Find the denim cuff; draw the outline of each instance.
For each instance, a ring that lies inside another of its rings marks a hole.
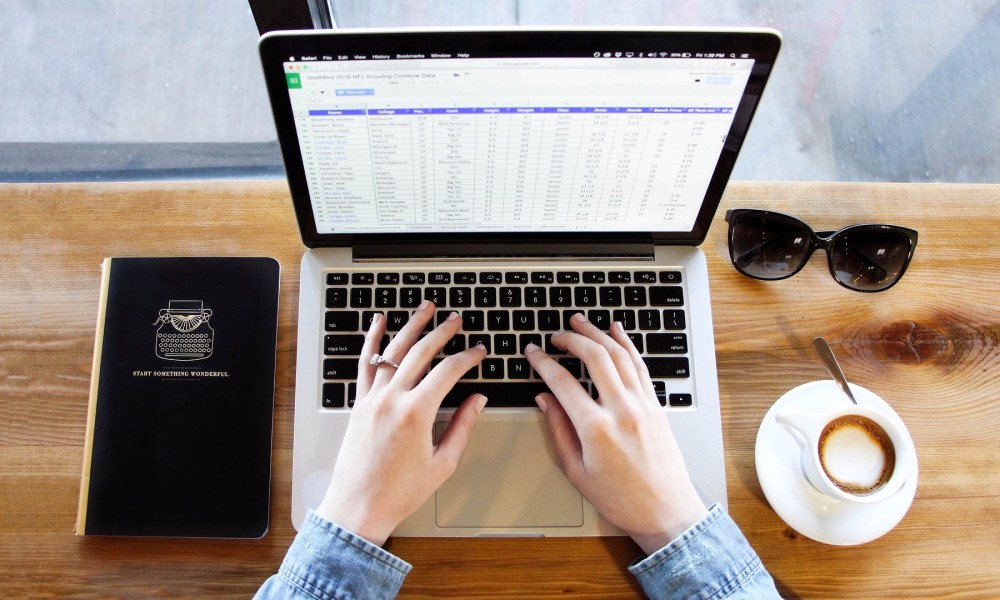
[[[293,542],[279,571],[279,575],[294,587],[316,598],[322,599],[347,598],[386,598],[395,596],[412,566],[405,561],[348,530],[309,511],[301,529]]]
[[[689,598],[712,599],[726,598],[741,591],[748,591],[752,588],[770,597],[777,597],[773,582],[754,551],[733,520],[716,504],[711,507],[708,515],[671,542],[650,556],[636,560],[629,567],[650,598]]]

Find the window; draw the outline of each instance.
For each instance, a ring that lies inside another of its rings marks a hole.
[[[733,175],[734,179],[994,182],[1000,172],[1000,111],[995,110],[1000,81],[995,75],[1000,59],[1000,7],[996,0],[968,0],[946,3],[769,0],[757,3],[723,0],[710,3],[633,3],[621,5],[593,0],[524,0],[408,2],[404,0],[330,0],[330,13],[342,27],[501,25],[750,25],[775,27],[785,36],[782,53]],[[187,178],[196,177],[283,177],[283,170],[256,53],[257,28],[247,0],[121,3],[107,0],[44,3],[15,0],[0,24],[0,65],[8,83],[0,101],[0,181],[28,181]],[[302,14],[310,1],[315,18],[319,0],[249,0],[252,5],[278,7],[278,15]]]

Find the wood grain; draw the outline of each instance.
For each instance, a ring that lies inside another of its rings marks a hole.
[[[298,264],[303,251],[284,181],[0,186],[0,512],[0,597],[248,597],[277,568],[293,536],[289,510]],[[731,511],[787,597],[1000,596],[1000,351],[1000,186],[794,183],[733,183],[703,248],[709,259]],[[114,539],[81,539],[73,537],[101,258],[142,255],[272,255],[282,264],[270,534],[257,541]],[[878,393],[894,406],[912,431],[921,463],[916,501],[901,524],[883,538],[859,547],[838,548],[817,543],[790,530],[767,505],[756,479],[753,451],[757,429],[766,410],[785,390],[826,375],[808,345],[815,334],[828,338],[850,379]],[[625,567],[639,551],[625,538],[517,540],[401,539],[390,540],[388,548],[415,565],[402,597],[530,597],[633,598],[641,594]],[[820,253],[794,279],[766,283],[743,278],[732,269],[726,254],[724,210],[737,207],[768,208],[794,214],[821,230],[872,220],[917,228],[921,236],[911,268],[895,289],[877,295],[844,290],[833,281]]]

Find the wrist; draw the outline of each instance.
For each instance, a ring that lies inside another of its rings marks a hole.
[[[693,505],[683,512],[674,514],[665,522],[647,531],[629,533],[630,536],[646,555],[651,555],[667,545],[710,514],[708,510],[700,500],[697,505]]]
[[[395,526],[386,523],[385,520],[359,507],[347,508],[337,504],[324,500],[315,511],[317,515],[342,527],[377,546],[383,546]]]

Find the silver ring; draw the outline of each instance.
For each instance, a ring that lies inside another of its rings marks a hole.
[[[399,364],[377,353],[372,355],[368,363],[377,367],[383,365],[383,364],[398,368]]]

